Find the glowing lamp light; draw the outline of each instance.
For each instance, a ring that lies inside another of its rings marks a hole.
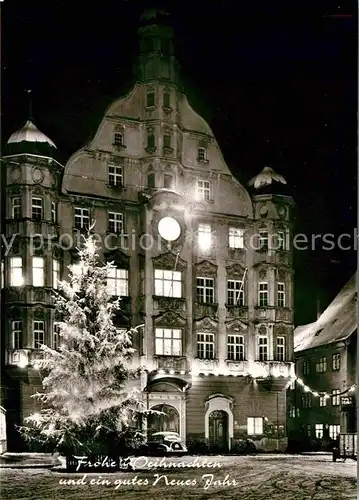
[[[158,226],[158,231],[161,237],[165,240],[170,242],[174,241],[178,239],[181,233],[181,229],[180,225],[177,220],[171,217],[164,217],[159,221]]]

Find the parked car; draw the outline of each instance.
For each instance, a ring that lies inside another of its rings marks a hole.
[[[169,431],[167,432],[159,432],[153,433],[147,443],[141,446],[140,451],[142,455],[163,456],[169,455],[176,456],[182,456],[188,453],[187,447],[186,446],[181,439],[178,433]]]

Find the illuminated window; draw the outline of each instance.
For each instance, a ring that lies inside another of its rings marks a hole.
[[[37,220],[43,220],[43,199],[41,198],[32,197],[32,219]]]
[[[19,197],[16,197],[12,198],[12,217],[13,219],[17,219],[21,218],[22,213],[21,206],[21,198]]]
[[[303,374],[305,375],[309,375],[310,373],[310,362],[309,360],[305,360],[303,363]]]
[[[322,424],[315,424],[315,436],[318,440],[319,439],[323,438],[324,425]]]
[[[60,344],[60,327],[59,323],[54,323],[54,329],[52,343],[52,348],[56,350],[55,351],[59,348]]]
[[[319,406],[322,407],[323,407],[327,406],[327,398],[324,396],[320,396],[319,399]]]
[[[258,285],[258,298],[259,306],[262,307],[267,307],[268,305],[268,283],[266,282],[260,282]]]
[[[196,283],[197,287],[197,302],[204,303],[214,303],[214,278],[197,277]]]
[[[334,440],[336,440],[338,437],[340,433],[340,425],[338,424],[332,424],[334,425],[329,425],[329,437]]]
[[[58,288],[58,282],[60,279],[60,262],[57,260],[53,260],[53,288],[56,289]]]
[[[214,334],[210,333],[198,333],[197,336],[197,357],[201,359],[214,359]]]
[[[260,336],[258,339],[258,357],[259,361],[267,361],[268,357],[268,338],[265,336]]]
[[[73,263],[71,269],[73,279],[72,286],[72,287],[75,292],[79,292],[80,288],[79,278],[83,273],[83,267],[82,263]]]
[[[90,213],[89,209],[80,207],[75,207],[75,213],[74,224],[76,229],[89,229],[90,217]]]
[[[319,360],[316,364],[316,372],[318,373],[322,373],[326,372],[327,368],[327,358],[325,357],[323,357],[319,359]]]
[[[334,389],[333,388],[331,397],[332,401],[332,406],[339,406],[340,404],[340,389]]]
[[[263,433],[263,417],[248,417],[247,420],[247,434],[250,435],[262,435]]]
[[[1,261],[0,268],[0,287],[1,289],[4,288],[5,284],[5,265],[4,261]]]
[[[122,213],[110,212],[109,211],[108,218],[108,231],[112,233],[118,234],[122,234],[124,230],[124,226],[123,215]]]
[[[199,147],[197,151],[197,161],[201,163],[206,163],[207,161],[207,153],[206,148],[203,147]]]
[[[18,350],[16,349],[21,349],[22,337],[22,321],[13,321],[11,325],[12,327],[12,348]]]
[[[52,202],[51,205],[51,219],[52,223],[57,223],[57,204],[54,202]]]
[[[115,296],[128,296],[128,270],[125,269],[113,268],[108,270],[107,281],[107,294]]]
[[[283,283],[277,283],[277,306],[280,307],[285,307],[285,284]]]
[[[210,181],[198,179],[197,182],[197,199],[200,200],[210,200],[211,198],[211,185]]]
[[[123,170],[122,166],[118,165],[109,165],[108,168],[108,183],[110,187],[122,187],[123,185]]]
[[[227,356],[228,360],[238,361],[242,361],[245,359],[244,342],[244,337],[240,335],[228,335],[227,340],[227,348],[228,346]]]
[[[335,371],[340,370],[340,353],[335,353],[337,354],[333,354],[332,359],[332,370]]]
[[[227,280],[227,305],[236,305],[243,306],[244,304],[244,286],[242,281],[238,280]]]
[[[182,297],[182,273],[178,271],[165,270],[155,269],[155,296],[176,297]]]
[[[155,104],[155,93],[153,92],[147,92],[146,99],[146,107],[153,107]]]
[[[44,286],[44,258],[40,257],[33,257],[32,260],[32,282],[33,286],[35,286],[39,287]]]
[[[234,249],[235,248],[244,248],[244,231],[243,229],[235,228],[229,228],[229,247]]]
[[[155,355],[182,356],[182,329],[177,329],[155,328]]]
[[[36,349],[40,348],[44,343],[44,322],[42,321],[34,321],[33,324],[33,328],[34,348]]]
[[[283,337],[277,337],[276,353],[276,357],[277,361],[284,361],[285,359],[285,338]]]
[[[20,257],[12,257],[10,260],[10,286],[14,287],[21,286],[23,285],[22,264],[22,258]]]
[[[198,244],[200,248],[202,251],[206,251],[210,249],[212,242],[212,237],[211,226],[207,224],[199,224],[198,229]]]

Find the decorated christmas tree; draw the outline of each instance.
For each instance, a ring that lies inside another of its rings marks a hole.
[[[39,362],[39,369],[43,377],[43,392],[34,394],[35,398],[41,401],[43,409],[27,418],[26,425],[20,428],[21,434],[29,441],[39,442],[63,453],[108,454],[120,455],[124,447],[132,446],[143,438],[141,431],[141,422],[146,413],[142,404],[141,394],[138,390],[129,388],[131,380],[135,380],[139,373],[131,367],[131,358],[134,352],[131,339],[134,330],[127,331],[119,328],[114,324],[114,316],[120,309],[120,301],[108,296],[106,283],[108,272],[113,266],[109,264],[103,265],[99,262],[99,257],[94,238],[89,236],[79,253],[79,262],[77,266],[69,266],[70,273],[69,282],[59,282],[59,291],[55,299],[56,310],[59,315],[60,347],[56,350],[42,345],[43,357]]]

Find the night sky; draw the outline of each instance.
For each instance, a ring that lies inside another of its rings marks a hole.
[[[56,143],[63,163],[93,135],[108,105],[133,86],[132,69],[137,51],[137,28],[140,14],[144,7],[165,6],[170,13],[176,36],[177,53],[190,102],[210,123],[228,164],[234,175],[244,184],[267,164],[286,177],[296,203],[296,232],[308,235],[330,233],[355,233],[357,214],[357,2],[277,1],[250,2],[218,0],[158,3],[117,0],[96,2],[70,1],[41,1],[5,0],[2,4],[2,135],[4,143],[12,132],[21,127],[28,116],[28,100],[25,89],[32,89],[33,118],[37,126]],[[324,308],[355,271],[357,258],[352,236],[351,241],[352,250],[321,251],[319,241],[314,251],[297,251],[295,255],[295,279],[296,325],[315,320],[317,293]]]

